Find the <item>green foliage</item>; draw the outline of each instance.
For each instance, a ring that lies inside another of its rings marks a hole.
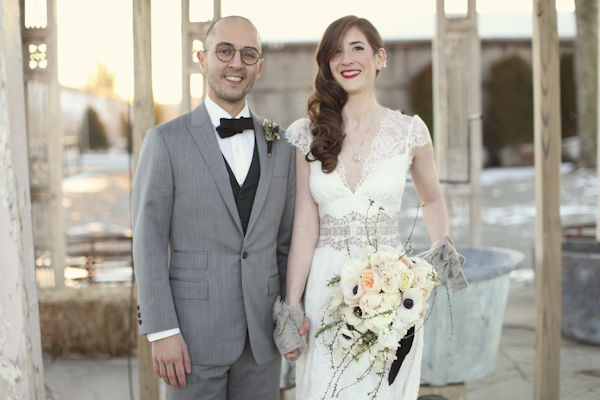
[[[432,75],[432,64],[430,63],[412,77],[410,84],[410,96],[411,106],[415,113],[418,114],[425,123],[433,137],[433,98]]]
[[[574,58],[573,53],[568,53],[561,56],[560,63],[561,106],[561,116],[562,136],[563,138],[577,135],[576,88],[574,80]]]
[[[488,102],[484,122],[485,128],[489,142],[484,139],[484,143],[488,149],[533,142],[533,102],[533,80],[531,67],[522,57],[515,53],[492,64],[487,84],[488,88]]]
[[[89,149],[94,150],[102,150],[108,148],[108,142],[106,133],[105,128],[97,112],[90,106],[88,106],[85,112],[86,113],[84,121],[83,134],[85,135],[87,129],[87,134]]]

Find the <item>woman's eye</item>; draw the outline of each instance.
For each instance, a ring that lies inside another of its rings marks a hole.
[[[365,49],[361,46],[357,46],[355,47],[354,48],[355,51],[361,51]]]

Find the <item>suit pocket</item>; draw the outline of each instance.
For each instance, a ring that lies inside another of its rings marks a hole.
[[[280,284],[279,275],[275,275],[275,276],[270,277],[268,281],[268,295],[269,297],[274,296],[280,293]]]
[[[173,254],[170,266],[171,268],[188,269],[199,269],[204,270],[208,269],[208,253],[204,252],[192,253],[187,252],[183,252],[175,250]]]
[[[208,281],[205,280],[191,281],[171,279],[170,282],[172,293],[174,299],[189,300],[208,300]]]

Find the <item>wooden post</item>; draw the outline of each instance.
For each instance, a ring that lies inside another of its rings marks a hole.
[[[221,18],[221,0],[213,0],[213,8],[214,12],[211,20],[204,22],[190,22],[190,13],[189,15],[190,0],[181,0],[182,10],[182,100],[180,109],[182,113],[190,111],[192,107],[191,100],[191,87],[190,78],[193,73],[200,73],[200,69],[196,62],[192,52],[194,40],[200,40],[204,42],[208,29],[213,22]],[[203,87],[206,88],[207,82],[204,76],[203,83]],[[204,96],[207,91],[203,90]]]
[[[433,60],[434,142],[436,164],[451,218],[459,222],[453,225],[451,234],[457,244],[478,246],[481,242],[481,190],[480,179],[482,164],[481,111],[481,48],[477,28],[477,16],[475,0],[468,0],[468,12],[463,15],[446,15],[445,11],[444,0],[436,0],[436,29],[432,51]]]
[[[534,0],[533,15],[533,44],[534,108],[535,170],[536,176],[536,204],[537,208],[535,261],[536,267],[536,305],[537,313],[534,399],[539,400],[548,400],[559,399],[562,291],[561,282],[562,259],[561,242],[560,196],[561,129],[560,106],[559,59],[559,46],[555,0]]]
[[[146,133],[154,124],[154,116],[152,82],[151,53],[151,0],[133,0],[134,53],[134,97],[132,138],[133,144],[134,165],[137,166],[144,137]],[[140,394],[140,398],[146,400],[159,400],[159,381],[153,369],[151,345],[146,336],[138,336],[138,355]]]
[[[0,270],[2,274],[0,281],[0,320],[2,324],[0,351],[2,362],[0,366],[0,399],[46,400],[44,382],[35,270],[28,159],[28,152],[22,63],[19,0],[0,0],[0,205]]]
[[[598,182],[598,193],[600,193],[600,50],[598,53],[598,66],[597,70],[598,76],[598,98],[597,105],[598,109],[597,138],[597,144],[596,163]],[[597,209],[596,232],[596,240],[600,242],[600,194],[597,198]],[[598,0],[598,25],[597,27],[598,43],[600,43],[600,0]]]

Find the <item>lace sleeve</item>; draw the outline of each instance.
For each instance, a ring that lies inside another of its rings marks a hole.
[[[307,154],[310,150],[311,137],[310,126],[310,120],[307,118],[302,118],[292,123],[286,131],[286,137],[289,143],[300,150],[303,154]]]
[[[408,137],[407,142],[407,150],[411,151],[414,149],[422,147],[431,142],[431,136],[429,130],[427,126],[421,118],[416,114],[412,119]]]

